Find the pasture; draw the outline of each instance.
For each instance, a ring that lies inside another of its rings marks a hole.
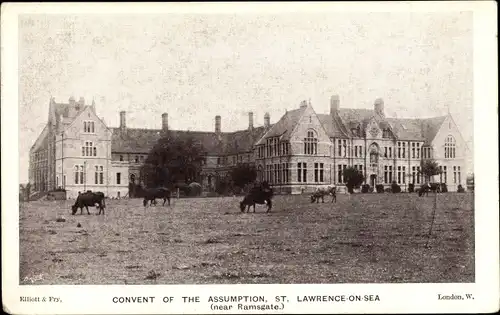
[[[474,282],[474,228],[473,195],[452,193],[438,195],[437,211],[429,248],[425,247],[432,215],[434,196],[420,198],[415,194],[376,194],[338,195],[337,203],[330,203],[330,197],[325,197],[325,203],[311,204],[308,195],[274,196],[272,213],[265,213],[266,206],[256,205],[256,213],[241,213],[239,207],[240,197],[173,199],[171,207],[143,207],[141,199],[107,200],[106,216],[96,216],[96,208],[90,208],[92,215],[70,215],[70,206],[74,201],[37,201],[20,204],[20,284],[182,284],[255,283],[347,283]]]

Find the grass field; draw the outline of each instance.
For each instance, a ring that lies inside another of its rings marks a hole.
[[[473,195],[451,193],[438,195],[436,216],[432,235],[429,240],[429,249],[425,246],[432,216],[434,196],[420,198],[415,194],[377,194],[339,195],[336,203],[311,204],[307,196],[276,196],[272,213],[265,213],[265,206],[257,206],[257,213],[242,214],[238,207],[241,198],[176,199],[170,208],[161,206],[144,208],[140,199],[124,200],[107,200],[106,216],[97,216],[95,207],[90,209],[92,215],[70,215],[71,201],[40,201],[21,204],[20,212],[20,284],[178,284],[253,283],[395,283],[418,282],[474,282],[474,228]],[[66,222],[56,222],[57,218],[64,218]]]

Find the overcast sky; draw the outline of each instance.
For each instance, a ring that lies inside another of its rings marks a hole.
[[[262,125],[264,113],[269,112],[273,123],[288,109],[297,108],[302,99],[310,100],[317,113],[329,112],[329,99],[332,94],[340,95],[340,107],[373,108],[374,99],[384,98],[386,115],[394,117],[428,117],[446,114],[449,109],[472,150],[473,112],[472,13],[332,13],[310,14],[257,15],[253,14],[223,15],[83,15],[77,16],[33,15],[21,17],[19,23],[20,183],[28,181],[28,152],[47,121],[50,95],[57,101],[66,103],[72,94],[77,100],[82,95],[89,104],[95,98],[97,113],[111,128],[119,125],[119,111],[127,110],[127,126],[142,128],[161,128],[161,113],[168,112],[170,128],[209,131],[214,130],[214,115],[222,115],[222,131],[232,131],[248,127],[248,111],[254,111],[254,125]]]

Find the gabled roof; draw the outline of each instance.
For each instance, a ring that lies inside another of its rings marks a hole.
[[[328,114],[317,114],[317,116],[324,128],[328,136],[337,138],[340,137],[345,137],[345,135],[341,130],[339,123],[337,121],[332,115]]]
[[[30,150],[30,152],[35,152],[41,149],[42,148],[47,148],[48,140],[48,125],[45,125],[44,129],[42,131],[35,142],[32,146]]]
[[[437,134],[437,133],[441,127],[445,120],[447,116],[440,116],[438,117],[434,117],[425,119],[421,119],[422,123],[421,122],[422,128],[422,134],[428,144],[430,144]]]
[[[294,128],[297,124],[300,118],[307,107],[303,107],[298,109],[287,111],[281,118],[278,122],[271,126],[268,132],[262,136],[266,138],[273,137],[280,137],[284,141],[288,140]],[[263,144],[263,138],[256,144]]]

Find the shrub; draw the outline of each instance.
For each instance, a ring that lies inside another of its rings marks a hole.
[[[376,188],[377,193],[384,193],[384,186],[382,184],[378,184],[377,183]]]
[[[412,183],[411,182],[408,186],[408,191],[409,193],[413,193],[415,190],[414,184]]]
[[[368,193],[373,193],[374,192],[374,188],[370,186],[368,191],[370,192]]]
[[[401,187],[397,184],[396,183],[394,180],[391,185],[391,189],[393,193],[400,193],[401,191]]]
[[[390,193],[392,192],[391,188],[389,187],[385,189],[385,192]]]
[[[441,187],[439,188],[441,188],[441,192],[444,193],[448,192],[447,186],[446,183],[441,183]]]
[[[370,185],[366,184],[362,185],[362,187],[361,192],[364,193],[368,193],[370,188]]]
[[[460,183],[457,188],[457,192],[460,193],[464,193],[465,191],[462,185]]]

